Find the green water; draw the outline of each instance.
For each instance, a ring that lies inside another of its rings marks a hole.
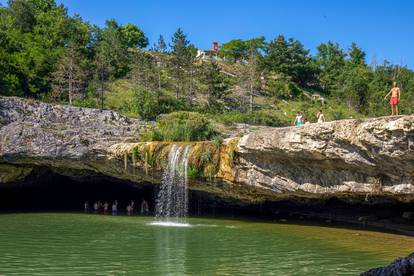
[[[148,217],[115,217],[99,215],[69,214],[10,214],[0,215],[0,275],[260,275],[354,275],[370,268],[386,264],[395,258],[414,251],[414,238],[403,236],[365,231],[283,224],[211,219],[189,219],[193,227],[185,228],[154,226],[148,225],[153,219]]]

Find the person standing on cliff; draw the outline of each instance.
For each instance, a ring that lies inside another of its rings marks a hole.
[[[298,112],[295,119],[294,124],[296,126],[302,126],[303,124],[303,117],[301,113],[302,112]]]
[[[319,111],[316,116],[317,116],[317,122],[319,123],[323,123],[325,122],[325,118],[323,113],[322,110],[319,110]]]
[[[399,115],[398,106],[400,99],[400,88],[399,88],[397,83],[395,82],[393,82],[393,86],[389,93],[383,98],[386,100],[390,94],[391,96],[390,100],[391,110],[391,115]],[[395,111],[394,113],[394,109],[395,107]]]

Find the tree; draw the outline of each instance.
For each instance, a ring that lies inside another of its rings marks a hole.
[[[219,51],[219,55],[227,60],[234,62],[237,62],[242,60],[247,57],[246,56],[246,46],[244,42],[240,39],[234,39],[222,45],[220,50]]]
[[[353,42],[349,50],[349,57],[351,62],[356,65],[365,65],[365,58],[366,54],[365,53],[361,48],[357,47],[356,43]]]
[[[84,79],[85,75],[84,71],[80,65],[80,60],[78,51],[73,45],[69,45],[62,56],[59,62],[57,70],[52,74],[54,83],[53,89],[56,95],[60,98],[61,95],[67,93],[68,95],[69,104],[72,105],[72,101],[76,93],[80,92],[84,87]]]
[[[249,53],[249,57],[247,66],[248,68],[248,80],[249,102],[249,112],[253,112],[253,99],[256,93],[257,87],[259,87],[260,77],[259,71],[260,61],[260,54],[257,50],[257,46],[256,48],[254,43],[250,45]]]
[[[171,56],[170,63],[172,74],[175,80],[176,99],[178,99],[180,95],[184,94],[184,89],[186,81],[186,76],[189,68],[192,64],[195,57],[194,47],[191,47],[190,43],[187,39],[187,37],[179,27],[172,37],[171,50]]]
[[[264,63],[268,70],[288,76],[295,82],[302,86],[308,86],[314,84],[317,70],[309,54],[308,50],[304,49],[303,45],[298,41],[291,38],[287,41],[284,36],[280,35],[267,45],[266,52],[267,55],[264,61]]]
[[[32,1],[22,0],[14,0],[9,2],[9,9],[11,13],[15,19],[15,23],[18,28],[21,32],[31,32],[36,23],[36,18],[34,10],[33,2]]]
[[[52,74],[56,69],[64,49],[75,35],[70,27],[72,20],[67,14],[66,10],[63,6],[59,6],[52,0],[14,0],[9,2],[9,6],[3,9],[0,20],[1,44],[1,59],[0,63],[5,71],[0,83],[6,90],[6,94],[22,95],[33,97],[40,97],[42,94],[47,95],[51,90],[51,80]],[[77,21],[75,17],[73,21]]]
[[[148,45],[148,40],[140,29],[134,25],[129,23],[122,26],[118,24],[116,20],[112,19],[105,22],[105,28],[98,32],[98,39],[97,43],[99,51],[103,51],[102,55],[106,55],[106,58],[111,66],[109,78],[120,78],[126,76],[130,69],[130,64],[136,49],[139,49]]]
[[[240,74],[239,76],[240,80],[239,81],[242,92],[243,97],[247,98],[248,104],[247,110],[250,112],[253,112],[254,106],[254,97],[257,96],[261,88],[261,78],[262,74],[261,65],[262,64],[261,59],[261,54],[255,46],[255,44],[250,44],[249,55],[247,61],[241,68]]]
[[[245,40],[235,39],[223,44],[220,49],[218,55],[228,60],[234,62],[238,62],[249,59],[249,51],[252,46],[256,48],[256,50],[264,50],[265,46],[265,39],[262,35],[262,37],[254,38],[249,40]]]
[[[345,64],[346,53],[340,48],[338,43],[334,43],[330,41],[327,43],[321,43],[317,48],[316,62],[318,66],[320,71],[319,78],[320,83],[325,92],[329,94],[333,90],[338,78],[342,72]]]
[[[363,112],[366,111],[368,104],[368,100],[369,84],[372,78],[372,69],[365,64],[365,53],[353,43],[352,44],[348,52],[348,57],[345,61],[345,65],[334,73],[336,73],[333,95],[337,97],[338,99],[346,102],[350,108],[352,108],[359,112]]]
[[[108,81],[113,71],[114,70],[112,66],[110,57],[107,54],[108,51],[107,47],[110,46],[105,43],[101,43],[96,50],[95,61],[94,59],[95,71],[95,76],[100,92],[100,108],[103,109],[104,107],[104,96],[105,82]]]
[[[369,84],[371,79],[371,73],[368,67],[362,65],[358,65],[354,66],[351,62],[348,62],[343,71],[339,76],[332,95],[344,102],[347,103],[348,107],[353,109],[361,113],[366,108],[367,102]]]
[[[131,24],[132,23],[128,23],[120,27],[121,37],[122,39],[123,47],[128,48],[140,48],[140,49],[144,48],[149,45],[148,44],[148,39],[145,35],[143,31],[135,25]]]
[[[154,44],[153,49],[153,53],[154,51],[157,61],[157,66],[158,86],[158,90],[160,91],[162,87],[162,72],[164,68],[165,59],[165,55],[167,48],[167,46],[163,36],[161,35],[160,35],[156,44]]]
[[[131,77],[134,82],[143,86],[149,91],[156,90],[157,76],[156,59],[152,54],[141,51],[137,51],[134,56],[130,74]]]
[[[213,103],[222,98],[225,94],[228,88],[228,83],[223,75],[220,71],[220,67],[216,61],[212,60],[207,62],[203,65],[202,74],[203,78],[202,78],[204,82],[207,86],[206,93],[207,91],[207,101],[208,107],[211,107]]]

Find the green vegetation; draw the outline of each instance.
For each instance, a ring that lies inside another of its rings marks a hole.
[[[188,176],[195,178],[210,178],[215,176],[219,169],[221,144],[213,140],[214,141],[190,142],[192,143],[184,142],[180,142],[179,144],[191,145],[189,153],[188,168]],[[143,167],[147,170],[152,169],[160,169],[166,167],[168,160],[168,155],[172,146],[178,144],[172,142],[154,141],[156,142],[143,142],[138,144],[128,151],[122,153],[126,156],[130,156],[130,161],[135,166]]]
[[[214,129],[207,118],[199,113],[181,111],[183,112],[175,112],[161,116],[157,120],[156,127],[143,135],[143,139],[147,141],[200,141],[213,139],[218,133]]]
[[[218,52],[205,59],[197,58],[197,48],[188,40],[184,31],[178,28],[169,43],[161,36],[151,48],[143,30],[130,23],[122,25],[114,20],[107,20],[105,26],[101,28],[85,21],[77,15],[71,17],[63,5],[57,5],[54,0],[10,0],[6,6],[0,6],[0,95],[29,97],[49,102],[67,103],[79,106],[111,109],[128,116],[149,120],[160,118],[155,131],[146,138],[150,140],[196,140],[211,139],[214,135],[207,125],[200,128],[190,124],[203,122],[195,112],[202,113],[210,120],[226,124],[241,123],[275,126],[291,125],[297,111],[302,111],[309,122],[315,122],[317,110],[322,109],[327,120],[385,115],[389,113],[389,104],[383,98],[395,80],[402,89],[400,111],[404,114],[414,113],[414,72],[408,68],[386,62],[367,64],[364,51],[354,43],[347,50],[330,41],[318,45],[316,54],[312,55],[298,40],[280,35],[268,40],[262,37],[245,40],[236,39],[222,44]],[[186,111],[178,114],[193,114],[195,122],[183,123],[184,118],[159,116],[177,111]],[[189,127],[204,133],[197,136]],[[164,126],[173,122],[171,129]]]

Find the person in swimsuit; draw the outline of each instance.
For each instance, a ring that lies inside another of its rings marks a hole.
[[[148,214],[149,212],[149,208],[148,204],[146,200],[143,200],[141,204],[141,214]]]
[[[109,205],[108,202],[105,202],[103,206],[104,214],[105,216],[107,214]]]
[[[325,118],[323,113],[322,110],[318,110],[320,111],[317,113],[317,121],[318,123],[322,123],[325,122]]]
[[[399,115],[398,106],[400,99],[400,88],[399,88],[397,83],[395,81],[393,84],[392,90],[391,88],[390,92],[383,98],[386,99],[391,95],[390,101],[391,109],[391,115]],[[394,110],[395,108],[395,112]]]
[[[298,126],[302,126],[303,124],[303,117],[301,113],[302,112],[298,112],[295,119],[294,124],[294,125]]]
[[[96,215],[99,211],[99,207],[98,202],[95,202],[93,206],[94,212]]]
[[[117,215],[117,204],[118,206],[117,200],[115,200],[112,205],[112,215],[115,216]]]
[[[130,203],[131,209],[131,213],[133,216],[134,212],[135,206],[135,203],[132,199]]]
[[[132,209],[130,204],[128,204],[126,208],[127,214],[129,217],[131,214]]]

